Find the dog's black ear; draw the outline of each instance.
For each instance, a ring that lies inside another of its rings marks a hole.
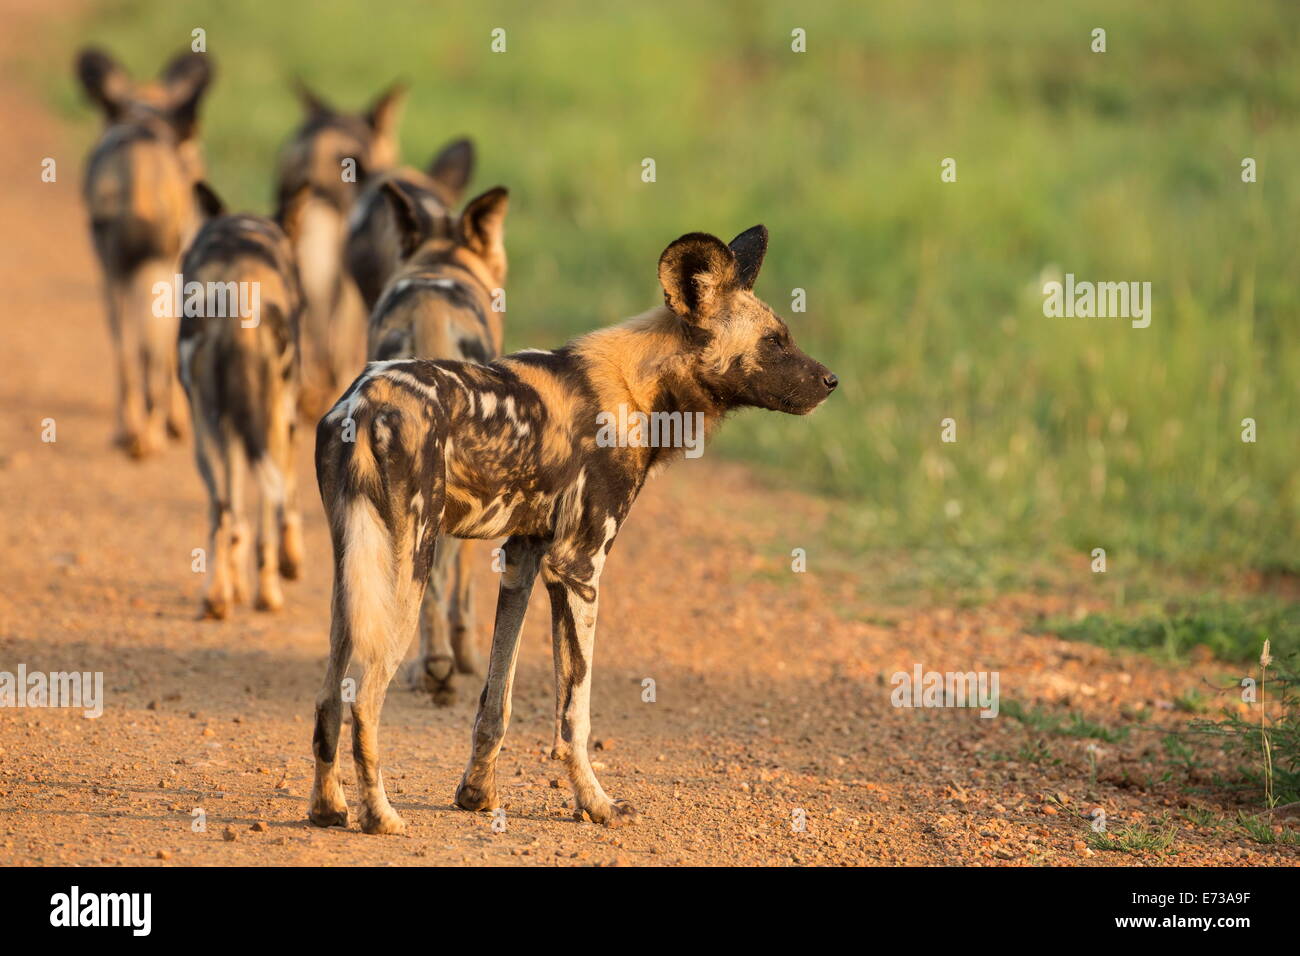
[[[729,246],[736,258],[737,282],[741,289],[752,289],[760,271],[768,245],[768,230],[761,224],[750,228],[733,239]]]
[[[659,278],[668,307],[680,317],[707,322],[721,307],[725,292],[736,284],[736,256],[728,246],[715,236],[703,233],[691,233],[677,239],[666,248],[659,261]]]
[[[213,73],[212,62],[207,54],[186,51],[174,56],[160,73],[160,82],[178,97],[187,96],[195,87],[206,88],[211,81]]]
[[[185,52],[174,57],[164,69],[161,78],[173,100],[168,115],[181,140],[192,138],[197,128],[199,104],[205,94],[213,75],[212,63],[207,54]]]
[[[444,187],[447,193],[446,199],[453,205],[458,204],[466,186],[472,177],[475,163],[475,151],[472,141],[466,138],[461,138],[450,143],[441,150],[430,163],[428,173],[431,178]]]
[[[365,120],[376,134],[394,137],[396,133],[407,92],[406,83],[398,81],[380,95],[366,112]]]
[[[225,204],[206,181],[199,180],[193,187],[195,199],[199,209],[205,219],[214,218],[224,214],[226,210]]]
[[[97,48],[86,48],[78,54],[75,64],[75,71],[80,82],[88,95],[101,109],[110,121],[118,119],[129,98],[132,84],[128,74],[109,54]]]
[[[509,203],[509,194],[507,188],[498,186],[486,191],[470,201],[462,213],[458,224],[461,241],[472,251],[485,260],[499,279],[504,279],[506,260],[504,241],[505,221]]]
[[[386,180],[380,187],[380,192],[394,216],[398,236],[402,259],[409,257],[424,239],[424,231],[416,204],[412,197],[391,180]]]
[[[323,116],[336,115],[336,111],[330,104],[311,89],[307,85],[301,78],[295,78],[293,82],[293,89],[305,112],[310,116]]]

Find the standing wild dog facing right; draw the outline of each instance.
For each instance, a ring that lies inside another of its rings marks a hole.
[[[415,631],[439,535],[478,539],[508,535],[486,682],[479,701],[470,757],[454,799],[463,810],[491,809],[499,805],[495,768],[507,728],[521,630],[535,578],[540,572],[550,597],[556,685],[553,758],[566,760],[577,816],[613,826],[632,817],[631,807],[611,800],[595,777],[587,751],[599,578],[615,537],[648,476],[683,451],[657,443],[601,440],[598,422],[614,410],[702,419],[707,433],[730,411],[747,406],[804,415],[821,405],[837,385],[835,375],[796,346],[785,323],[752,292],[767,246],[767,230],[758,225],[726,244],[711,234],[689,233],[667,246],[657,268],[665,305],[622,324],[590,333],[555,351],[525,350],[491,362],[400,360],[371,363],[317,427],[316,472],[335,550],[330,659],[316,708],[314,743],[316,770],[308,816],[320,826],[346,823],[348,812],[337,765],[342,680],[354,658],[361,669],[352,710],[354,757],[362,801],[360,824],[367,833],[401,833],[405,824],[388,802],[380,770],[378,728],[384,697]]]
[[[198,108],[212,75],[207,55],[185,52],[168,63],[156,83],[136,84],[110,55],[93,48],[79,54],[75,69],[83,87],[104,113],[108,126],[89,156],[84,187],[94,246],[104,272],[108,315],[118,371],[118,441],[133,457],[144,457],[163,446],[167,432],[179,438],[184,432],[185,408],[175,372],[176,315],[154,313],[155,285],[172,283],[182,249],[201,221],[193,191],[204,171],[197,140]]]
[[[302,558],[301,521],[297,505],[294,458],[300,365],[298,342],[303,299],[290,240],[299,226],[306,190],[289,200],[273,221],[254,215],[224,215],[220,202],[202,185],[210,218],[196,237],[183,260],[184,283],[202,283],[202,310],[185,309],[177,345],[181,377],[192,408],[197,466],[210,496],[210,536],[204,615],[224,619],[231,604],[246,600],[248,526],[244,516],[245,469],[252,470],[260,490],[257,554],[259,610],[278,610],[283,604],[279,578],[297,579]],[[252,309],[230,307],[252,301]]]

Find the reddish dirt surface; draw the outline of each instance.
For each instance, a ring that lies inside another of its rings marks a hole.
[[[1178,671],[1024,630],[1039,614],[1069,609],[1071,600],[1008,596],[983,609],[868,608],[852,576],[818,574],[818,530],[835,518],[831,504],[765,489],[742,468],[705,456],[654,480],[635,509],[605,572],[593,697],[594,761],[607,791],[639,808],[641,820],[617,831],[573,821],[561,767],[549,761],[553,686],[545,598],[540,588],[525,631],[512,724],[499,769],[508,829],[494,834],[489,815],[456,811],[450,801],[469,748],[474,689],[443,710],[414,692],[394,688],[383,716],[382,759],[393,803],[409,824],[401,838],[307,825],[312,705],[324,667],[328,606],[328,542],[303,449],[307,561],[303,580],[286,586],[286,609],[274,617],[242,608],[226,623],[196,620],[202,579],[190,571],[191,549],[205,545],[205,501],[187,444],[138,465],[110,447],[113,384],[107,331],[79,198],[80,145],[8,69],[0,87],[6,135],[0,139],[0,218],[7,236],[0,267],[7,308],[0,398],[0,669],[104,671],[107,705],[98,720],[55,708],[0,710],[0,865],[646,864],[1295,865],[1296,849],[1257,844],[1231,828],[1196,827],[1177,812],[1193,804],[1231,815],[1228,797],[1195,792],[1184,775],[1162,783],[1164,733],[1184,722],[1166,703],[1195,681],[1223,673],[1210,663]],[[1110,726],[1131,722],[1121,712],[1145,709],[1156,716],[1104,750],[1094,779],[1084,739],[1049,737],[1056,764],[1016,756],[1031,736],[1015,719],[981,719],[969,710],[910,710],[891,707],[888,675],[921,662],[928,671],[998,670],[1004,699],[1082,712]],[[1179,831],[1170,855],[1093,851],[1085,812],[1103,806],[1113,827],[1169,817]],[[39,42],[40,24],[22,9],[3,11],[9,44]],[[496,581],[485,563],[479,593],[479,620],[490,621]],[[38,181],[42,156],[60,160],[57,184]],[[790,548],[809,549],[809,573],[789,571]],[[57,422],[57,443],[39,438],[46,417]],[[655,680],[658,700],[643,703],[641,681]],[[192,831],[193,809],[206,813],[206,831]],[[879,560],[865,556],[859,573],[874,576]],[[790,826],[797,808],[806,813],[806,833]]]

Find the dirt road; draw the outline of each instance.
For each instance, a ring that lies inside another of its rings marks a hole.
[[[1176,814],[1193,799],[1177,781],[1159,783],[1162,729],[1180,722],[1160,705],[1213,666],[1177,671],[1023,631],[1045,602],[1011,596],[980,610],[864,608],[853,576],[819,574],[819,530],[835,519],[830,504],[764,489],[743,469],[704,455],[653,481],[634,511],[605,572],[593,697],[594,759],[605,789],[640,809],[638,824],[614,831],[574,821],[561,767],[549,761],[552,678],[544,591],[535,594],[521,655],[512,724],[499,771],[508,828],[495,834],[489,815],[458,812],[450,802],[468,751],[475,689],[444,710],[414,692],[393,690],[384,715],[382,758],[393,803],[409,824],[401,838],[313,828],[306,823],[312,707],[327,650],[328,540],[310,482],[305,496],[307,565],[278,616],[241,609],[228,622],[197,621],[202,576],[191,572],[191,549],[205,545],[205,503],[188,444],[138,465],[110,447],[113,385],[108,336],[78,193],[82,156],[73,139],[8,65],[0,85],[3,254],[0,265],[6,308],[0,369],[0,671],[103,671],[107,701],[98,720],[56,709],[0,709],[0,864],[984,864],[1296,864],[1297,850],[1259,845],[1226,831],[1198,828]],[[1010,718],[981,719],[972,711],[892,707],[888,675],[919,663],[928,671],[999,671],[1003,698],[1077,708],[1113,724],[1124,707],[1150,708],[1157,716],[1120,743],[1105,745],[1094,781],[1084,739],[1053,741],[1060,763],[1019,759],[1026,730]],[[1176,857],[1092,851],[1084,814],[1097,805],[1119,826],[1172,813]],[[5,9],[6,47],[47,43],[35,13]],[[485,563],[479,590],[479,620],[490,621],[496,580]],[[58,182],[40,182],[40,160],[57,158]],[[794,547],[808,549],[808,572],[789,570]],[[53,419],[57,441],[41,441],[45,419]],[[642,700],[646,678],[654,680],[655,701]],[[864,579],[876,570],[869,554],[860,561]],[[51,49],[54,61],[70,61],[72,50]],[[299,463],[309,482],[309,447]]]

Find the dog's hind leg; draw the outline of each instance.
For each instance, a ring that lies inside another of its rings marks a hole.
[[[224,460],[228,450],[223,443],[219,425],[212,421],[208,410],[197,393],[194,397],[195,443],[196,462],[209,496],[210,535],[208,552],[206,556],[208,578],[203,609],[204,616],[219,619],[226,618],[233,597],[229,551],[233,522],[230,506],[228,480],[229,473]]]
[[[428,409],[405,396],[395,396],[382,379],[367,392],[362,383],[348,400],[353,411],[343,419],[344,405],[337,406],[317,428],[317,477],[331,530],[334,555],[334,583],[331,633],[332,647],[347,641],[360,674],[353,706],[353,754],[362,804],[359,822],[366,833],[401,833],[405,824],[391,806],[385,792],[379,758],[379,723],[388,686],[414,637],[444,510],[443,433],[434,436],[417,428]],[[331,780],[323,763],[318,763],[316,792],[327,800]],[[355,433],[349,437],[335,426],[356,421]],[[322,691],[327,710],[333,700],[333,686]]]
[[[461,542],[449,536],[440,535],[437,541],[434,559],[427,588],[421,606],[419,628],[420,636],[419,651],[412,665],[411,678],[415,687],[428,691],[437,705],[446,706],[455,700],[454,674],[456,670],[450,631],[449,608],[456,558]]]
[[[276,611],[283,607],[283,595],[280,585],[280,534],[285,492],[283,474],[271,454],[266,453],[252,466],[259,485],[259,514],[256,549],[258,573],[258,589],[256,606],[259,610]]]
[[[387,688],[405,652],[415,628],[424,585],[406,551],[412,536],[407,526],[395,538],[368,498],[346,491],[326,504],[335,530],[335,580],[332,604],[330,668],[317,701],[315,742],[316,770],[310,818],[321,826],[343,821],[346,809],[338,782],[336,761],[341,679],[350,655],[360,671],[352,708],[353,754],[362,804],[360,823],[365,833],[400,834],[406,826],[387,800],[379,762],[379,723]]]
[[[442,521],[442,488],[435,488],[428,494],[433,507],[419,527],[398,502],[394,527],[385,524],[368,498],[355,496],[346,506],[341,562],[342,583],[335,584],[335,594],[343,590],[343,612],[361,673],[352,710],[352,758],[356,763],[356,781],[361,791],[361,829],[370,834],[399,834],[406,826],[389,803],[380,768],[380,716],[389,685],[415,633],[432,556],[432,537],[424,546],[416,543]]]
[[[295,455],[297,444],[297,427],[293,419],[297,410],[297,390],[289,390],[284,399],[286,406],[284,413],[288,420],[284,425],[284,449],[281,458],[281,472],[284,478],[284,501],[280,517],[280,552],[278,558],[279,572],[284,579],[295,580],[299,577],[303,559],[302,521],[298,501]]]
[[[132,314],[129,278],[109,277],[106,281],[105,296],[116,361],[118,384],[118,431],[114,441],[133,457],[143,457],[146,453],[143,441],[146,413],[142,375],[143,344],[141,340],[141,320]]]
[[[144,386],[147,414],[142,443],[145,454],[160,450],[165,443],[170,425],[175,427],[177,436],[183,433],[185,419],[175,422],[177,394],[176,355],[179,318],[166,309],[162,316],[155,314],[153,288],[157,285],[167,286],[175,267],[162,260],[151,260],[141,265],[132,280],[130,300],[133,315],[127,321],[134,319],[142,329],[142,358],[144,369]]]
[[[461,541],[454,571],[455,585],[452,591],[449,615],[452,647],[458,671],[464,674],[478,674],[481,666],[476,640],[474,610],[474,584],[473,563],[480,550],[474,540]]]
[[[353,722],[353,753],[362,800],[361,827],[367,834],[397,834],[404,831],[405,823],[388,802],[378,758],[380,716],[388,686],[402,659],[408,641],[391,639],[382,656],[363,663],[357,690],[357,700],[352,704]],[[409,641],[409,630],[403,630]]]
[[[309,806],[309,820],[319,826],[347,826],[348,807],[340,779],[337,761],[338,744],[341,726],[342,682],[352,655],[351,638],[338,606],[337,592],[333,602],[331,628],[331,650],[323,685],[317,697],[313,738],[313,750],[315,757],[315,776]]]
[[[379,761],[379,722],[387,689],[406,652],[417,623],[427,575],[416,575],[411,560],[402,560],[401,551],[411,542],[398,539],[394,551],[386,555],[374,554],[388,566],[374,567],[367,554],[388,545],[388,539],[370,502],[353,504],[356,522],[373,522],[371,529],[364,531],[354,553],[345,553],[344,568],[349,597],[367,592],[358,602],[358,612],[369,619],[363,641],[353,640],[361,673],[353,709],[353,753],[362,800],[361,826],[366,833],[400,834],[406,826],[387,799]],[[441,499],[431,526],[437,528],[441,514]],[[355,635],[357,619],[349,613],[350,625]],[[368,537],[376,547],[366,544]]]
[[[512,537],[504,545],[505,569],[501,580],[486,682],[481,696],[472,739],[472,754],[455,796],[456,804],[466,810],[494,809],[498,803],[495,776],[495,765],[508,725],[511,709],[511,696],[520,636],[532,587],[539,569],[544,544],[535,538]]]
[[[227,490],[228,514],[226,521],[229,544],[226,551],[233,604],[243,604],[247,602],[249,593],[248,574],[248,554],[250,539],[250,530],[246,515],[245,504],[247,461],[242,444],[227,426],[222,426],[220,438],[222,445],[222,463],[225,470],[225,485]]]

